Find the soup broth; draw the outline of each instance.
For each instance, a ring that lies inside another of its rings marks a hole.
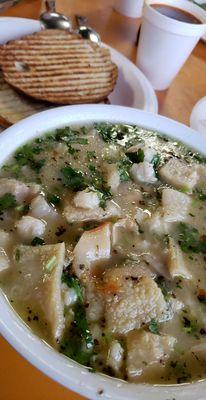
[[[65,355],[86,366],[93,372],[101,372],[132,382],[145,382],[163,384],[178,384],[203,379],[206,375],[206,223],[206,159],[182,144],[150,130],[135,126],[101,123],[88,126],[60,128],[20,147],[1,168],[0,177],[0,284],[12,307],[18,312],[30,329]]]
[[[188,12],[185,11],[178,8],[167,5],[161,4],[152,4],[153,9],[154,8],[160,13],[170,18],[183,22],[193,24],[201,24],[202,22],[197,18],[193,15]]]

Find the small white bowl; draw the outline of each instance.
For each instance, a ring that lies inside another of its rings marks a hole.
[[[97,373],[91,373],[85,368],[56,351],[36,336],[30,330],[14,311],[1,290],[0,293],[0,331],[10,344],[30,362],[44,373],[65,386],[83,395],[92,400],[102,399],[121,400],[201,400],[205,399],[206,381],[192,384],[164,386],[138,384],[132,384]],[[118,106],[98,105],[85,105],[81,106],[68,106],[54,109],[40,113],[19,122],[5,131],[0,136],[0,164],[3,164],[10,155],[18,147],[29,140],[49,130],[71,124],[85,124],[94,122],[107,121],[114,123],[120,123],[135,124],[156,130],[176,139],[180,140],[197,150],[206,155],[206,142],[203,135],[181,124],[164,117],[138,110]]]

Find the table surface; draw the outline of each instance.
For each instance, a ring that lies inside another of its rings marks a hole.
[[[84,398],[62,387],[45,376],[26,361],[14,350],[9,346],[3,338],[0,338],[0,352],[1,356],[0,371],[0,400],[40,400],[62,400],[66,399],[75,400],[82,400]],[[91,26],[95,28],[100,33],[102,40],[122,53],[134,62],[136,57],[136,49],[135,42],[140,20],[125,17],[113,11],[114,0],[57,0],[57,10],[68,15],[73,16],[76,14],[86,15]],[[206,94],[206,44],[201,41],[196,47],[184,66],[168,90],[161,92],[157,92],[159,104],[159,113],[189,125],[189,117],[193,107],[198,100]],[[32,18],[38,18],[43,9],[43,2],[40,0],[24,0],[3,14],[5,16],[12,16]]]

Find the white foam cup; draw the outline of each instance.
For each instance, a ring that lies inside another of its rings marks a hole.
[[[163,90],[167,89],[187,59],[201,37],[206,31],[206,12],[196,5],[189,1],[185,0],[148,0],[143,10],[143,19],[140,34],[137,56],[137,64],[152,84],[153,88],[157,90]],[[150,5],[154,4],[172,6],[185,11],[194,16],[203,23],[197,24],[188,23],[176,20],[162,14]]]
[[[139,18],[142,16],[142,12],[144,0],[116,0],[115,4],[114,5],[114,9],[120,13],[126,16],[134,18]]]

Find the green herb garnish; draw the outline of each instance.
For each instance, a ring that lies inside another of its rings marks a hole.
[[[0,213],[2,213],[7,210],[16,207],[17,204],[16,199],[14,195],[10,193],[5,193],[4,195],[0,197]]]
[[[148,327],[151,333],[158,335],[159,335],[160,331],[159,333],[159,325],[157,321],[153,318],[153,320],[152,318],[148,326]]]
[[[15,258],[16,262],[19,262],[20,260],[20,250],[17,248],[15,252]]]
[[[15,160],[16,160],[20,167],[27,165],[33,170],[37,173],[39,172],[42,167],[45,163],[45,159],[40,159],[36,160],[33,155],[39,154],[42,150],[43,149],[39,146],[35,145],[35,143],[31,143],[33,144],[27,144],[22,147],[18,149],[14,156]]]
[[[158,153],[156,154],[155,154],[151,162],[152,162],[155,173],[158,178],[158,169],[161,163],[161,157]]]
[[[31,246],[44,245],[45,243],[43,239],[39,237],[34,237],[32,241],[31,242]]]
[[[16,210],[22,214],[26,214],[28,213],[30,209],[30,205],[28,204],[22,204],[24,205],[20,205],[15,208]]]
[[[62,168],[60,172],[61,172],[61,176],[63,184],[74,191],[77,191],[85,189],[87,186],[87,184],[84,176],[81,171],[76,170],[69,166]]]
[[[77,295],[78,301],[83,304],[83,296],[81,287],[79,282],[77,278],[73,276],[71,276],[68,272],[64,271],[62,275],[62,282],[66,283],[69,288],[73,288],[75,291]]]
[[[174,373],[177,378],[177,383],[179,384],[183,383],[187,381],[191,378],[191,373],[187,371],[186,364],[179,361],[171,361],[170,363],[170,367],[174,369],[173,370]]]
[[[183,321],[183,328],[186,333],[190,335],[195,337],[195,338],[199,339],[198,332],[199,332],[199,328],[196,320],[192,319],[190,319],[187,317],[183,316],[182,323]]]
[[[183,252],[193,252],[195,253],[206,252],[206,243],[199,239],[199,233],[197,229],[193,227],[182,222],[180,222],[178,226],[178,232],[179,230],[178,238],[178,242]]]
[[[206,200],[206,196],[203,192],[202,189],[200,189],[196,188],[193,193],[194,193],[197,198],[202,201],[205,201]]]
[[[127,156],[132,162],[133,163],[139,163],[144,161],[144,151],[140,148],[139,147],[138,151],[134,152],[127,152]]]
[[[170,282],[167,282],[163,276],[160,276],[155,279],[155,280],[158,286],[161,290],[164,297],[166,301],[169,301],[171,297],[171,289],[169,283]]]
[[[52,193],[48,193],[47,195],[47,199],[49,203],[55,206],[58,206],[60,204],[61,200],[60,196],[59,196],[56,194]]]
[[[120,181],[122,181],[122,182],[130,180],[129,170],[130,170],[132,163],[129,159],[128,157],[124,157],[118,164],[118,169],[120,177]]]

